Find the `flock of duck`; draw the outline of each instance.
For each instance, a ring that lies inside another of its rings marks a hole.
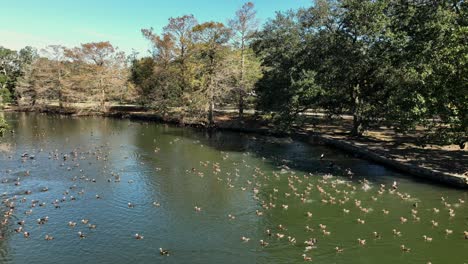
[[[366,225],[365,214],[381,214],[395,219],[395,227],[391,231],[392,236],[397,239],[405,234],[397,227],[409,222],[418,223],[429,222],[432,228],[441,230],[446,236],[458,236],[461,241],[468,238],[468,231],[446,229],[433,219],[423,219],[420,214],[421,202],[407,202],[408,215],[393,215],[388,208],[375,208],[372,203],[389,195],[404,201],[411,201],[411,194],[401,192],[397,180],[390,185],[381,184],[376,188],[372,188],[372,183],[365,179],[359,179],[356,184],[350,180],[355,176],[351,169],[342,170],[341,178],[329,174],[318,176],[310,174],[301,176],[284,164],[277,171],[267,172],[257,167],[252,168],[255,172],[244,181],[238,180],[241,173],[239,167],[250,167],[244,160],[239,163],[232,162],[237,168],[233,171],[224,171],[221,163],[212,161],[200,161],[199,165],[185,171],[188,176],[203,178],[209,173],[228,189],[237,189],[249,193],[259,206],[253,213],[257,218],[276,210],[289,210],[289,205],[286,201],[307,205],[313,200],[313,196],[319,197],[319,202],[324,206],[339,206],[343,215],[349,215],[351,211],[357,212],[364,216],[355,220],[356,225]],[[66,171],[79,170],[80,175],[71,177],[71,183],[68,189],[64,191],[62,199],[53,199],[49,201],[41,201],[27,198],[34,191],[22,189],[22,181],[32,177],[29,171],[13,179],[11,170],[4,171],[3,184],[10,184],[21,190],[20,194],[12,195],[6,192],[2,194],[3,216],[0,224],[2,232],[13,232],[21,235],[26,239],[39,235],[28,232],[28,225],[46,225],[49,221],[49,216],[40,216],[34,221],[35,207],[45,207],[51,204],[53,208],[58,209],[66,202],[79,199],[86,192],[77,182],[84,181],[93,183],[104,179],[96,179],[85,176],[84,169],[79,166],[80,160],[94,158],[98,160],[108,159],[104,150],[81,152],[76,149],[69,153],[61,153],[57,150],[48,153],[49,160],[58,162]],[[303,247],[303,251],[300,257],[305,261],[313,261],[314,249],[318,248],[323,237],[333,236],[333,229],[325,223],[308,224],[303,227],[303,232],[311,236],[304,241],[299,241],[293,233],[289,233],[286,224],[272,226],[264,230],[264,237],[256,241],[239,231],[240,243],[256,243],[263,248],[268,247],[273,240]],[[465,201],[460,198],[450,203],[446,197],[440,197],[440,208],[423,208],[431,211],[433,215],[445,214],[448,219],[455,217],[459,207],[464,206]],[[357,247],[365,247],[369,239],[385,239],[384,230],[374,232],[355,238]],[[80,222],[69,221],[67,224],[71,230],[84,229],[93,230],[99,226],[84,217]],[[34,161],[43,150],[39,150],[36,154],[23,153],[20,158],[23,163]],[[303,218],[312,220],[322,212],[311,211],[304,206]],[[357,191],[365,191],[372,194],[369,200],[363,200],[352,198]],[[325,162],[326,158],[324,153],[318,158],[325,168],[338,168],[334,163]],[[121,176],[117,173],[113,173],[105,181],[115,183],[121,182]],[[338,254],[344,254],[347,248],[337,244],[330,248]],[[163,256],[178,254],[172,250],[159,247],[159,254]],[[407,245],[402,242],[398,250],[405,253],[411,253],[411,245]],[[193,211],[202,214],[206,209],[197,204],[193,204]],[[82,230],[76,232],[77,239],[87,239],[87,234]],[[145,238],[144,234],[136,233],[128,239],[141,240]],[[425,234],[420,239],[428,243],[432,242],[434,238]],[[236,221],[236,214],[230,213],[226,216],[228,221]],[[44,234],[44,241],[54,240],[54,234]],[[223,161],[229,161],[230,153],[221,152]],[[287,181],[287,186],[274,185],[281,179]],[[165,205],[155,200],[151,205],[156,208]],[[39,192],[49,192],[49,187],[43,187]],[[127,207],[134,208],[136,203],[128,202]],[[100,195],[96,194],[95,199],[103,199]],[[155,147],[154,152],[158,153],[160,149]],[[315,176],[314,182],[308,180]],[[18,204],[27,205],[26,209]],[[1,233],[0,240],[6,235]],[[9,156],[13,160],[19,157]]]

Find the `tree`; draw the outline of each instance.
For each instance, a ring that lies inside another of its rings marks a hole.
[[[226,44],[229,40],[231,34],[230,30],[221,23],[215,22],[205,22],[194,27],[193,32],[196,45],[197,53],[200,64],[198,75],[198,89],[197,93],[201,95],[200,99],[206,98],[206,100],[200,100],[201,105],[205,105],[205,110],[208,114],[207,118],[209,126],[214,125],[214,114],[215,102],[224,92],[221,88],[221,81],[216,74],[220,72],[221,66],[227,49]]]
[[[150,94],[155,87],[155,85],[150,81],[154,73],[154,69],[156,66],[154,59],[150,57],[143,57],[145,58],[138,59],[134,58],[131,63],[130,74],[130,81],[139,89],[139,93],[141,96],[141,100],[144,104],[150,96]]]
[[[240,50],[239,59],[239,75],[237,78],[236,91],[238,99],[238,110],[239,118],[243,118],[244,106],[244,97],[253,89],[253,85],[256,81],[255,78],[247,78],[246,74],[253,72],[247,70],[247,66],[252,65],[245,61],[248,60],[253,60],[252,52],[248,48],[258,27],[258,22],[256,18],[256,12],[254,9],[254,4],[251,2],[247,2],[237,11],[234,19],[229,20],[228,24],[233,33],[234,45]]]
[[[24,73],[26,68],[38,57],[37,52],[34,48],[27,46],[18,52],[0,47],[0,104],[2,101],[7,102],[11,102],[14,96],[16,96],[15,89],[18,80]]]
[[[65,52],[66,57],[77,66],[75,69],[73,85],[78,86],[82,89],[85,87],[89,88],[86,92],[89,99],[89,94],[95,95],[99,98],[100,110],[105,112],[105,102],[113,96],[116,96],[116,92],[126,85],[127,76],[126,69],[126,58],[124,53],[119,51],[109,42],[95,42],[93,43],[86,43]]]
[[[32,64],[24,68],[24,73],[19,79],[15,88],[18,99],[18,105],[26,105],[32,107],[36,107],[38,103],[57,98],[55,97],[57,87],[53,78],[55,77],[52,71],[54,65],[48,58],[40,58],[35,60]]]
[[[56,93],[60,108],[63,108],[64,97],[64,93],[70,92],[68,88],[67,92],[64,84],[66,76],[69,73],[66,68],[66,60],[65,55],[66,47],[59,45],[51,45],[44,49],[43,52],[49,60],[49,62],[46,67],[50,74],[46,77],[50,80],[50,89]]]
[[[291,120],[289,117],[289,109],[290,103],[296,92],[291,89],[293,79],[298,80],[301,72],[297,65],[301,63],[296,59],[303,48],[303,41],[301,37],[301,26],[299,23],[297,14],[291,10],[285,13],[277,12],[276,17],[265,24],[263,30],[256,34],[252,47],[256,54],[260,59],[262,63],[262,70],[263,76],[255,85],[255,89],[257,96],[257,109],[268,113],[272,111],[281,114],[283,120]]]
[[[167,68],[174,59],[174,43],[172,35],[168,33],[164,33],[161,37],[154,33],[152,28],[148,29],[142,29],[143,35],[151,42],[153,49],[152,53],[153,59],[161,64],[162,67]]]
[[[334,75],[335,79],[335,84],[327,87],[331,91],[340,95],[346,106],[351,112],[353,116],[353,126],[351,134],[355,136],[361,136],[371,120],[377,118],[380,112],[378,108],[384,98],[383,96],[384,82],[385,74],[381,72],[386,68],[385,49],[381,49],[381,40],[385,38],[385,32],[388,22],[384,12],[389,2],[384,0],[376,1],[368,0],[364,1],[352,0],[342,0],[338,8],[342,9],[337,13],[339,26],[331,33],[336,35],[336,40],[331,47],[336,54],[329,57],[333,62],[333,67],[338,70],[339,76]]]
[[[180,96],[182,88],[180,79],[177,75],[174,64],[177,55],[176,40],[171,33],[166,32],[159,36],[153,32],[153,29],[142,29],[143,35],[151,42],[153,50],[152,52],[153,58],[151,62],[148,58],[143,58],[134,70],[139,70],[141,79],[140,86],[145,95],[146,99],[153,102],[152,106],[160,111],[164,113],[167,112],[169,106],[172,106]]]
[[[427,128],[426,139],[436,143],[455,143],[461,146],[467,141],[468,127],[468,94],[467,77],[468,49],[466,44],[468,23],[467,18],[468,5],[462,1],[444,1],[436,3],[427,2],[402,4],[393,2],[389,14],[392,19],[391,29],[397,37],[393,44],[396,50],[394,58],[395,67],[399,69],[399,80],[389,98],[389,115],[394,126],[401,131],[407,131],[418,125],[422,125]]]
[[[198,23],[196,18],[192,14],[169,18],[168,23],[163,29],[166,34],[170,34],[173,38],[174,42],[174,61],[172,71],[173,75],[172,80],[173,83],[177,84],[177,88],[179,96],[179,100],[178,105],[181,106],[182,112],[186,112],[191,99],[190,98],[193,91],[193,86],[195,78],[196,64],[193,59],[194,53],[194,35],[192,30]]]
[[[176,62],[180,65],[180,72],[182,80],[182,90],[189,86],[190,78],[189,66],[193,45],[193,34],[192,30],[198,23],[195,17],[191,14],[189,15],[185,15],[180,17],[170,18],[168,24],[163,29],[165,34],[169,34],[173,37],[174,43],[174,48],[175,58]]]
[[[386,7],[386,1],[366,1],[345,0],[341,1],[317,1],[313,7],[296,12],[278,13],[274,20],[269,21],[253,46],[256,52],[263,59],[264,76],[257,85],[260,108],[279,112],[282,119],[291,122],[299,113],[311,108],[321,107],[334,114],[350,112],[353,116],[353,135],[360,136],[371,120],[376,120],[381,111],[376,110],[384,98],[385,62],[385,50],[380,42],[384,37],[386,22],[384,11]]]
[[[11,100],[11,92],[13,89],[16,79],[16,78],[20,71],[18,63],[18,59],[16,51],[11,50],[0,46],[0,104],[3,102],[7,102]]]

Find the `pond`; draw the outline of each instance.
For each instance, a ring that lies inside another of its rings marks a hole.
[[[314,263],[468,263],[468,241],[463,234],[468,228],[467,192],[422,181],[331,148],[282,138],[227,132],[208,133],[204,131],[161,124],[96,117],[73,117],[20,113],[4,113],[5,118],[15,132],[6,134],[0,141],[0,192],[2,196],[0,263],[302,263],[310,257]],[[159,248],[169,251],[169,255],[161,255]],[[391,186],[395,180],[398,186],[396,190]],[[12,207],[6,223],[4,217]]]

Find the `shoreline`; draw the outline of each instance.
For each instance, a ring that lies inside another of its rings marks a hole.
[[[74,108],[60,109],[57,107],[47,107],[39,109],[35,109],[16,107],[10,107],[0,110],[6,112],[28,112],[54,114],[74,116],[100,116],[121,119],[140,120],[140,121],[164,123],[183,127],[184,126],[202,129],[213,129],[223,131],[228,131],[271,136],[278,137],[287,137],[311,144],[323,144],[335,148],[393,169],[430,182],[442,184],[457,188],[468,189],[468,177],[460,174],[450,173],[431,168],[411,164],[387,155],[383,155],[364,144],[359,144],[354,141],[336,137],[324,133],[307,131],[283,132],[273,131],[267,127],[261,128],[250,127],[244,124],[230,124],[218,123],[213,127],[207,127],[200,123],[182,123],[178,118],[166,118],[151,112],[129,111],[127,110],[136,110],[119,106],[114,109],[111,108],[107,114],[89,109],[83,109],[79,110]]]

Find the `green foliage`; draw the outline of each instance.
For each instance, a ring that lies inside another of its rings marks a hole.
[[[149,57],[138,59],[133,59],[130,70],[130,81],[134,84],[141,89],[141,96],[144,98],[148,96],[155,87],[154,81],[152,80],[154,67],[156,66],[154,60]]]
[[[360,135],[370,126],[382,123],[392,126],[401,133],[422,125],[428,129],[428,134],[439,138],[441,142],[462,142],[467,140],[468,106],[468,46],[466,40],[468,36],[467,5],[464,1],[418,2],[406,2],[386,0],[338,0],[317,0],[313,7],[277,14],[273,20],[268,21],[252,46],[257,55],[262,59],[263,76],[255,86],[258,97],[257,106],[260,110],[277,112],[291,125],[298,113],[311,109],[321,108],[333,114],[352,114],[354,124],[352,134]]]
[[[13,97],[18,78],[20,78],[24,73],[24,69],[30,64],[37,58],[37,51],[33,48],[28,46],[22,49],[18,52],[0,46],[0,100],[3,100],[3,102],[11,102]]]
[[[0,136],[3,136],[5,132],[9,129],[9,125],[7,123],[2,116],[1,118],[0,116]]]
[[[12,101],[12,96],[10,90],[9,90],[6,88],[0,88],[0,106],[2,102],[3,103],[11,103]]]
[[[263,30],[257,33],[256,38],[252,45],[253,49],[262,62],[263,70],[263,76],[256,85],[257,103],[258,109],[265,112],[272,111],[280,111],[286,107],[291,99],[291,94],[289,90],[291,86],[291,82],[297,74],[297,63],[301,63],[296,59],[301,50],[300,26],[297,19],[297,15],[291,11],[286,13],[277,13],[275,19],[270,21],[265,25]]]

